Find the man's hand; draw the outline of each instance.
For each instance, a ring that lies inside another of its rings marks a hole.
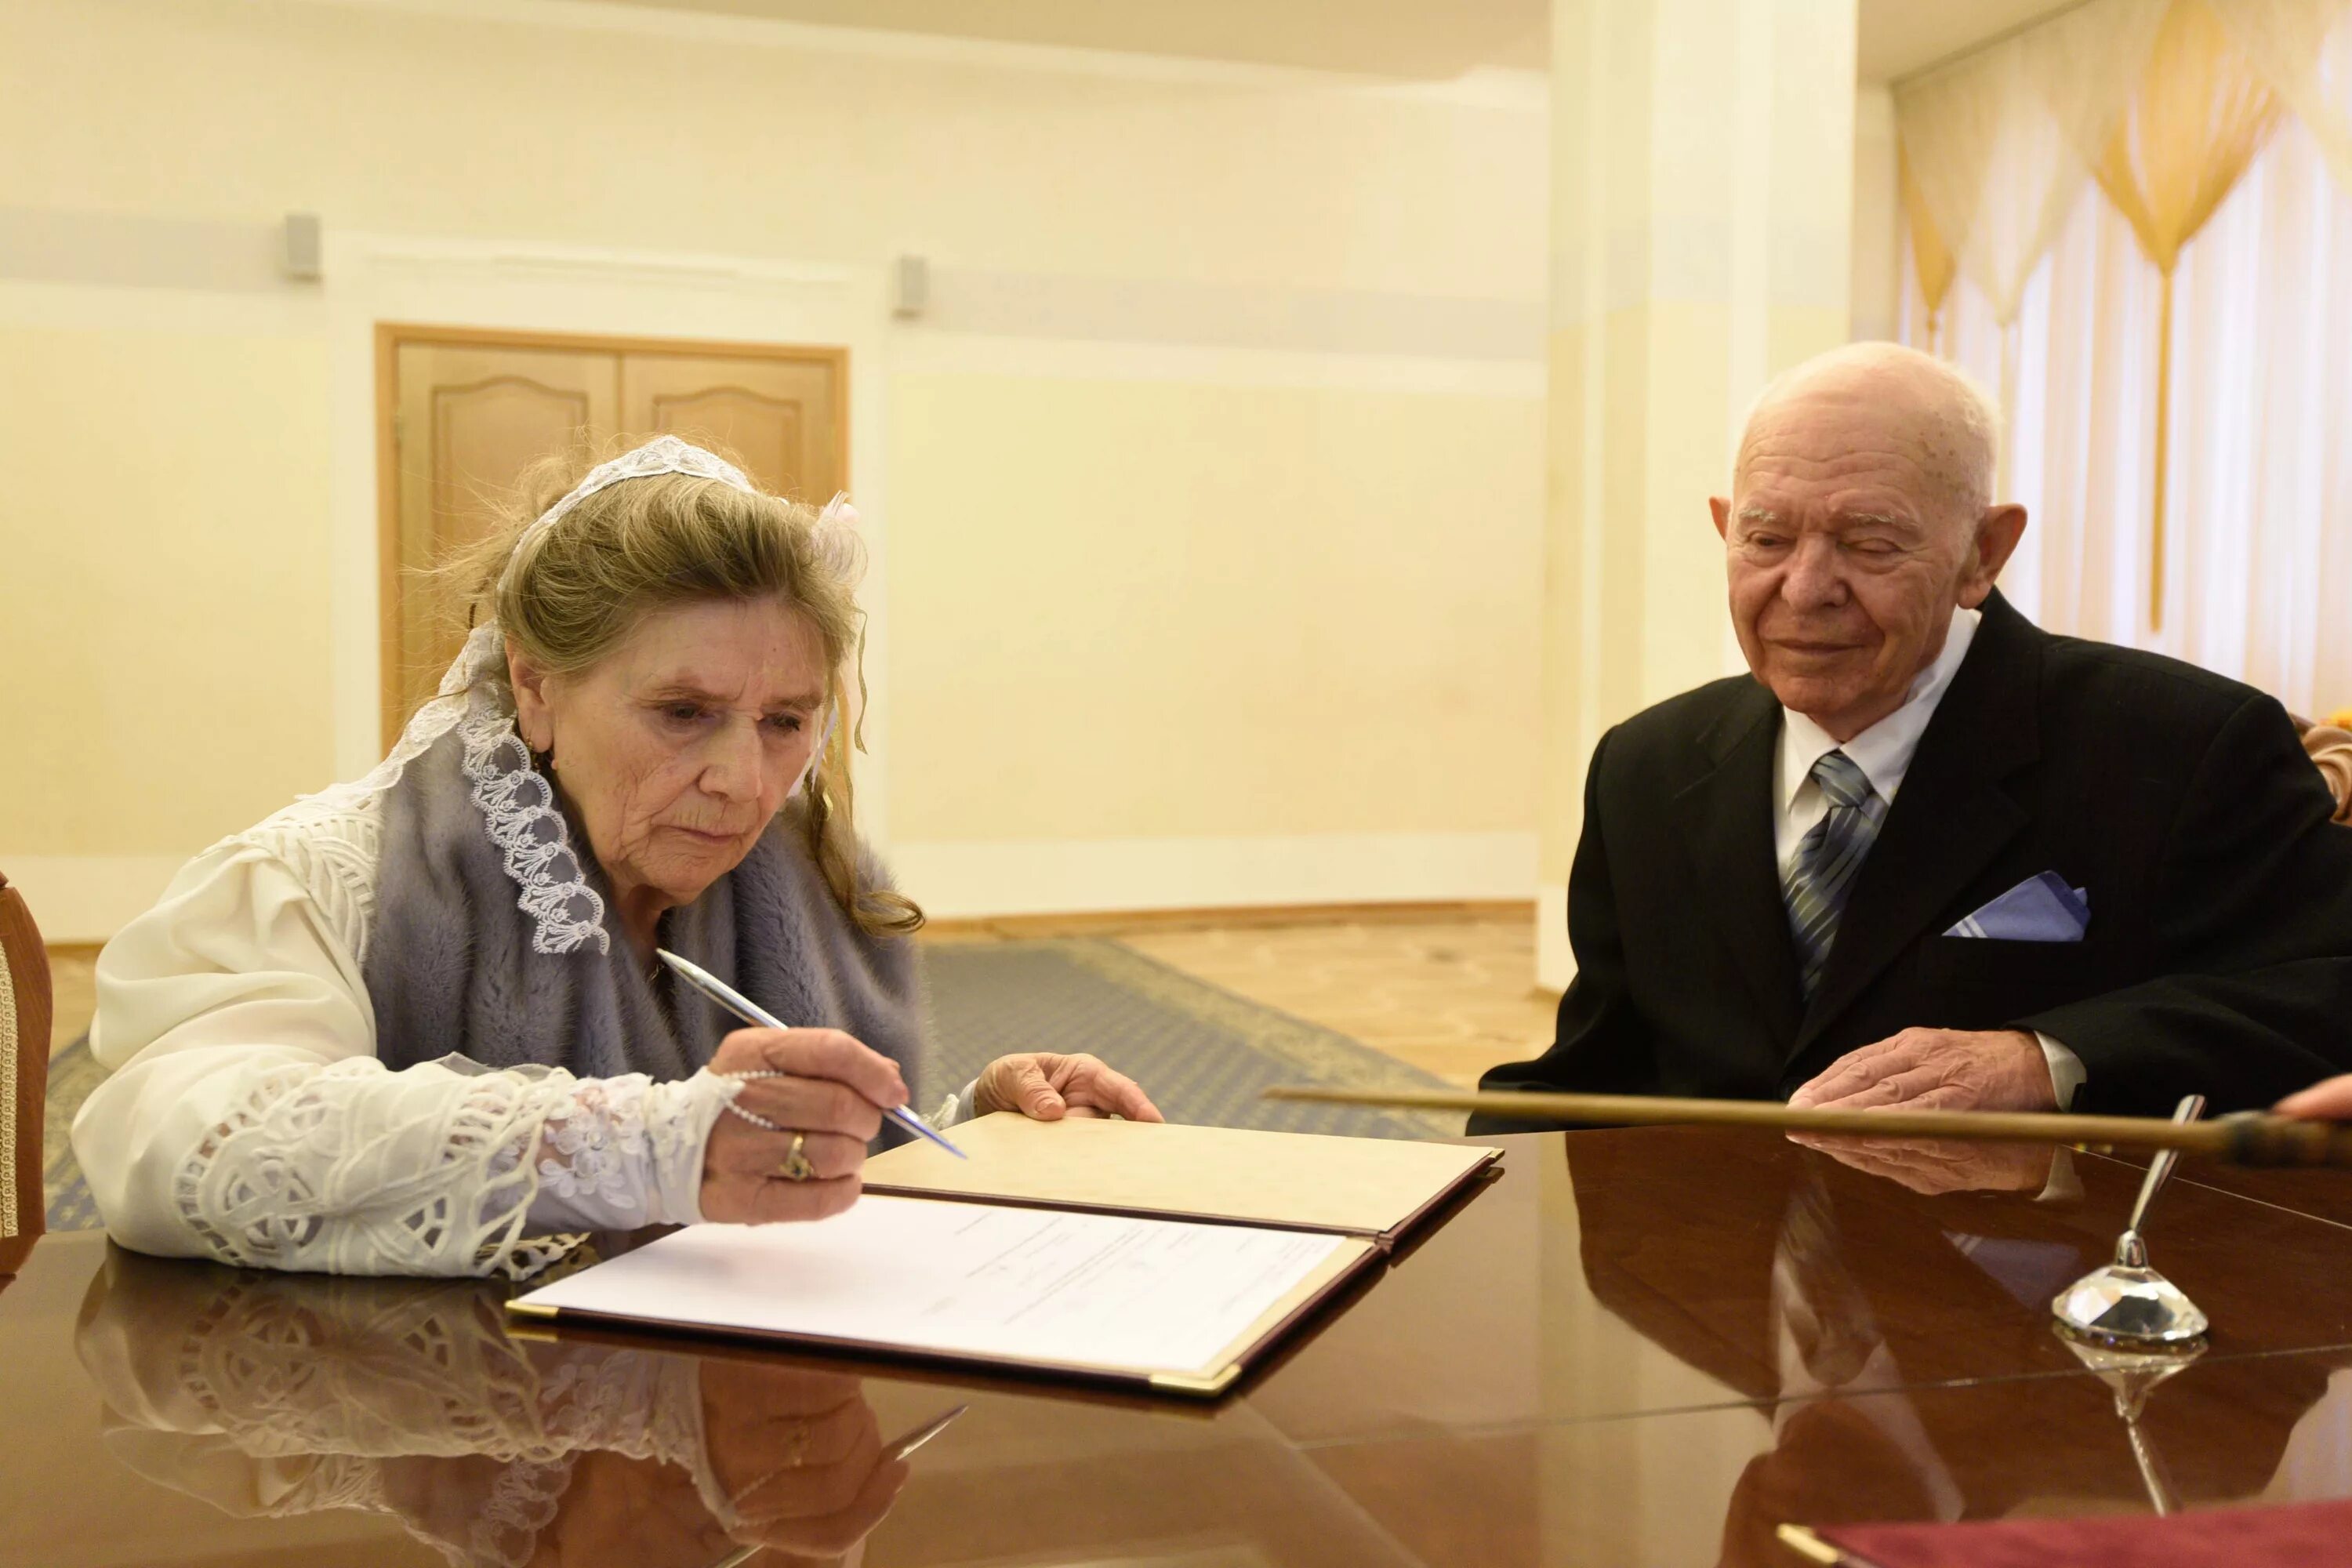
[[[2352,1075],[2344,1075],[2326,1079],[2281,1100],[2273,1109],[2280,1114],[2307,1120],[2352,1121]]]
[[[1138,1085],[1091,1055],[1027,1053],[997,1058],[982,1071],[974,1094],[975,1113],[1016,1110],[1032,1120],[1119,1116],[1130,1121],[1158,1122],[1165,1120]]]
[[[1797,1108],[2020,1110],[2054,1110],[2057,1105],[2047,1060],[2034,1035],[2019,1031],[1976,1032],[1913,1028],[1848,1054],[1791,1095],[1789,1104]]]

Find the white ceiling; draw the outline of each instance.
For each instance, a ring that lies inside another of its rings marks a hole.
[[[1408,79],[1440,80],[1479,68],[1548,69],[1549,0],[618,0],[634,5],[869,29],[1195,58],[1300,67]],[[2076,0],[1859,0],[1859,78],[1867,82],[1896,79],[2074,4]]]
[[[2041,18],[2073,8],[2081,0],[1860,0],[1858,77],[1865,82],[1896,79]]]
[[[631,4],[853,27],[1234,62],[1289,66],[1421,80],[1448,79],[1482,66],[1548,69],[1549,0],[625,0]]]

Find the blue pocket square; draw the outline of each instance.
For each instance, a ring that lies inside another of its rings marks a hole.
[[[2045,871],[2015,886],[1966,917],[1943,934],[1951,937],[2049,942],[2072,942],[2084,941],[2089,918],[2087,891],[2069,885],[2055,871]]]

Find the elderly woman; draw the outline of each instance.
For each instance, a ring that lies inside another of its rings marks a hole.
[[[72,1142],[112,1237],[133,1249],[267,1268],[378,1274],[526,1273],[557,1248],[547,1234],[669,1222],[814,1220],[852,1204],[868,1142],[908,1092],[899,1066],[919,1044],[914,905],[888,887],[853,830],[848,704],[858,681],[857,542],[845,521],[761,494],[729,463],[667,437],[595,468],[562,498],[482,547],[477,626],[439,689],[373,773],[296,804],[201,855],[100,955],[92,1050],[113,1071],[76,1118]],[[1000,1110],[1160,1119],[1139,1088],[1089,1056],[999,1058],[940,1116]],[[656,961],[656,947],[679,952],[802,1028],[735,1030]]]

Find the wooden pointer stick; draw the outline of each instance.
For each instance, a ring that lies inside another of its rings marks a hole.
[[[1276,1086],[1263,1091],[1267,1100],[1424,1110],[1477,1112],[1502,1119],[1623,1125],[1690,1124],[1739,1126],[1850,1136],[2051,1142],[2150,1150],[2171,1149],[2248,1166],[2352,1166],[2352,1125],[2303,1121],[2250,1110],[2206,1121],[2176,1123],[2166,1119],[2024,1112],[1801,1109],[1772,1102],[1557,1093],[1445,1090],[1362,1090],[1309,1086]]]

